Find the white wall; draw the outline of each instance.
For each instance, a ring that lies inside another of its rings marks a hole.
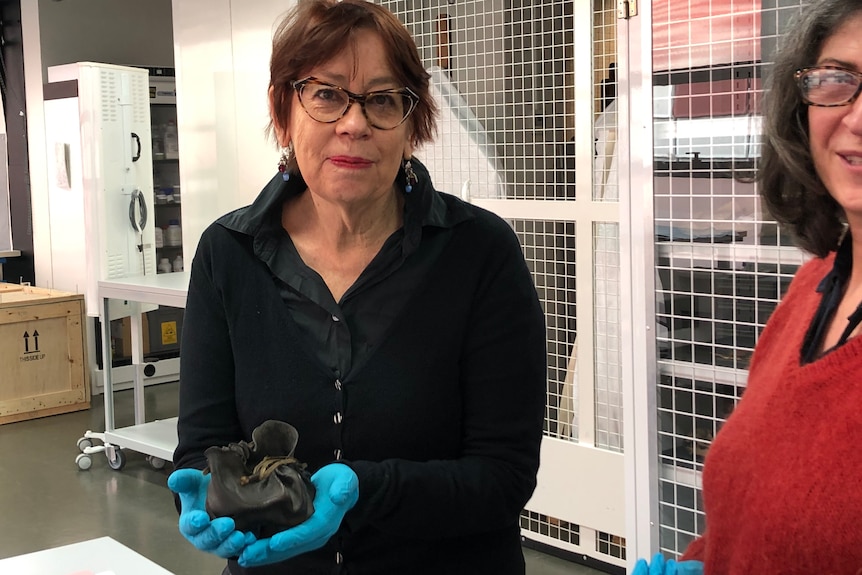
[[[173,35],[171,16],[171,0],[38,0],[41,37],[41,49],[43,80],[48,81],[44,70],[55,65],[83,61],[91,61],[134,66],[155,66],[172,67],[174,62]]]
[[[171,0],[22,0],[22,30],[25,58],[25,77],[28,130],[28,149],[31,185],[31,204],[34,240],[35,275],[37,286],[53,287],[51,268],[50,218],[48,204],[47,164],[43,99],[43,83],[47,81],[47,67],[80,61],[94,61],[115,64],[170,67],[174,65],[173,32],[171,18]]]
[[[32,45],[39,46],[40,62],[27,61],[28,108],[30,117],[30,146],[37,284],[50,286],[50,263],[39,262],[50,257],[49,218],[47,207],[47,183],[36,174],[46,174],[42,86],[48,66],[86,60],[118,64],[148,66],[173,66],[177,69],[178,117],[180,152],[180,178],[183,192],[183,238],[186,257],[190,260],[203,229],[222,214],[251,202],[266,182],[274,175],[278,154],[274,144],[266,140],[268,68],[273,24],[296,0],[178,0],[172,4],[170,0],[25,0],[25,45],[29,35]]]
[[[190,258],[202,232],[213,220],[232,209],[251,203],[260,190],[276,172],[278,153],[274,143],[267,141],[265,131],[268,120],[267,96],[272,30],[276,20],[295,4],[295,0],[178,0],[173,7],[173,15],[177,80],[180,165],[183,205],[183,240],[186,259]]]

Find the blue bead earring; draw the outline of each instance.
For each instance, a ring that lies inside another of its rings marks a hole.
[[[406,181],[405,192],[408,193],[412,192],[414,185],[419,181],[412,167],[411,160],[407,159],[404,163],[403,167],[406,177]]]
[[[280,155],[278,163],[278,170],[282,175],[284,181],[287,182],[290,178],[290,174],[288,170],[288,163],[290,154],[292,150],[290,145],[286,146],[287,147],[282,147],[280,151]]]

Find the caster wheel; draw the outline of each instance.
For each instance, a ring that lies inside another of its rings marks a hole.
[[[80,470],[87,470],[91,468],[92,464],[92,459],[88,454],[80,453],[76,458],[76,464]]]
[[[126,463],[126,454],[118,447],[114,446],[109,450],[105,450],[108,457],[108,464],[110,468],[116,471],[122,470]]]
[[[155,456],[149,456],[148,459],[151,466],[155,469],[160,470],[164,468],[167,462],[163,459]]]
[[[93,446],[92,440],[86,437],[81,437],[77,442],[77,446],[80,451],[84,453],[85,449]]]

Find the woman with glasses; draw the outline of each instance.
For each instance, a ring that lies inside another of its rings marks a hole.
[[[793,236],[800,247],[815,256],[798,270],[787,292],[768,321],[754,352],[744,396],[711,445],[703,472],[703,503],[706,514],[706,533],[691,543],[678,564],[656,556],[648,567],[642,560],[635,572],[642,575],[662,573],[744,575],[771,573],[807,575],[815,573],[854,574],[862,572],[862,491],[858,487],[862,469],[862,336],[862,128],[862,0],[824,0],[805,3],[776,53],[764,104],[764,135],[759,173],[760,192],[768,210]]]
[[[436,112],[428,77],[408,32],[388,10],[362,0],[301,0],[275,31],[270,68],[270,133],[282,149],[278,172],[251,205],[221,217],[203,233],[193,262],[183,329],[178,443],[169,485],[178,495],[181,533],[198,548],[229,559],[226,574],[524,574],[518,519],[536,484],[545,403],[546,361],[544,316],[517,237],[504,220],[435,189],[428,172],[412,153],[433,137]],[[298,526],[264,537],[237,529],[234,518],[208,515],[207,448],[252,440],[252,431],[268,419],[288,422],[299,432],[294,458],[306,464],[314,489],[313,514]]]

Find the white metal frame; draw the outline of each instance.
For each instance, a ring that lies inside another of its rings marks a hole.
[[[655,310],[652,156],[653,138],[652,54],[650,49],[652,33],[651,1],[640,1],[638,14],[623,24],[625,31],[618,34],[618,52],[621,63],[620,96],[620,126],[628,126],[628,137],[621,138],[620,189],[629,189],[629,194],[621,194],[624,241],[623,255],[625,263],[622,268],[628,276],[623,285],[631,286],[624,325],[630,336],[625,342],[624,352],[629,361],[623,361],[626,390],[624,403],[630,416],[624,420],[627,449],[625,455],[628,560],[630,565],[639,557],[650,557],[658,545],[658,452],[656,430],[657,424],[655,387],[656,383]]]

